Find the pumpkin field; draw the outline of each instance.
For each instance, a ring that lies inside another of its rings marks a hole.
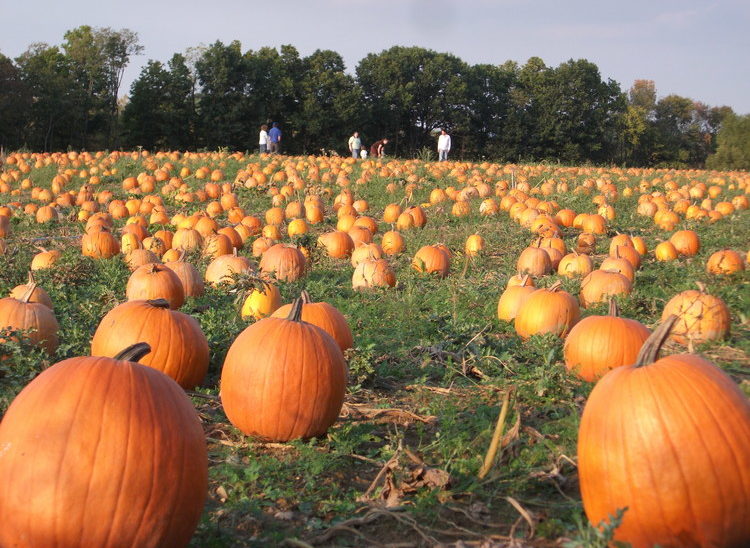
[[[750,173],[740,172],[454,162],[210,152],[138,152],[10,153],[0,162],[0,546],[446,546],[607,546],[616,541],[635,546],[750,546]]]

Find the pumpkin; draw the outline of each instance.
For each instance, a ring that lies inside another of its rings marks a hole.
[[[403,236],[398,231],[389,231],[384,233],[381,242],[381,246],[384,252],[388,255],[395,255],[403,252],[405,248],[405,244]]]
[[[674,245],[673,245],[671,241],[660,242],[655,248],[654,251],[655,258],[659,261],[665,262],[674,260],[678,258],[678,252]]]
[[[33,271],[29,271],[27,284],[22,284],[13,288],[10,293],[10,297],[19,300],[23,298],[27,290],[33,285],[34,286],[27,302],[43,304],[53,311],[53,304],[49,295],[43,288],[39,287],[34,278]]]
[[[4,329],[25,331],[29,330],[28,337],[33,344],[42,346],[48,354],[53,355],[58,345],[58,333],[59,326],[52,310],[44,304],[29,301],[36,288],[36,282],[30,282],[20,299],[9,297],[0,299],[0,330]]]
[[[47,250],[40,248],[41,250],[39,253],[35,254],[31,261],[30,270],[35,271],[50,268],[54,265],[61,256],[61,252],[58,250]]]
[[[354,248],[354,244],[348,233],[338,230],[319,235],[317,242],[317,244],[325,248],[328,255],[333,258],[348,258],[351,254]]]
[[[579,253],[575,251],[566,255],[560,260],[557,271],[559,275],[570,278],[579,277],[583,277],[589,274],[593,269],[593,263],[591,259],[588,255]]]
[[[213,259],[220,256],[232,254],[234,249],[231,241],[227,235],[215,233],[205,237],[204,241],[202,254]]]
[[[0,539],[1,546],[186,546],[198,524],[207,494],[207,454],[203,429],[191,402],[181,389],[164,374],[134,362],[146,353],[149,345],[140,345],[125,350],[114,359],[102,357],[80,357],[67,359],[48,368],[23,389],[11,405],[0,426],[0,511],[3,518]]]
[[[344,352],[353,346],[353,338],[351,330],[346,319],[340,311],[328,303],[322,302],[313,302],[307,291],[302,291],[300,298],[303,304],[302,313],[302,320],[317,326],[327,332],[337,343],[342,351]],[[292,304],[280,306],[272,315],[273,317],[284,318],[288,316],[292,308]]]
[[[594,387],[583,410],[578,437],[578,472],[583,505],[588,519],[595,524],[605,520],[619,509],[626,508],[621,524],[614,532],[614,539],[637,548],[656,546],[748,546],[750,542],[750,403],[734,382],[716,366],[699,356],[684,354],[657,359],[659,350],[670,329],[672,318],[663,323],[644,344],[635,364],[616,368],[605,375]]]
[[[579,298],[581,305],[585,308],[593,304],[607,301],[609,297],[620,295],[629,295],[632,290],[632,284],[628,278],[622,274],[616,271],[594,270],[582,280]]]
[[[730,249],[725,249],[713,253],[709,258],[706,265],[706,269],[708,273],[719,275],[730,275],[745,269],[743,259],[739,253]]]
[[[514,275],[509,278],[506,287],[521,286],[528,286],[535,287],[535,284],[532,278],[528,275]]]
[[[635,280],[635,271],[631,262],[623,258],[618,258],[606,257],[600,266],[600,270],[620,273],[628,279],[632,284]]]
[[[179,251],[178,257],[174,261],[170,261],[164,264],[164,265],[176,274],[180,281],[184,291],[185,297],[196,297],[204,294],[205,288],[203,278],[195,266],[184,260],[185,255],[185,251]]]
[[[172,309],[179,309],[185,301],[185,294],[181,281],[171,269],[161,264],[151,263],[137,268],[129,277],[126,288],[126,296],[128,301],[141,300],[166,299]]]
[[[351,256],[351,265],[356,268],[362,261],[369,258],[372,259],[379,259],[383,258],[384,253],[380,245],[375,243],[368,244],[363,244],[355,248]]]
[[[681,230],[674,233],[669,239],[679,254],[685,256],[695,256],[700,249],[700,241],[697,233],[691,230]]]
[[[531,246],[524,249],[517,260],[517,271],[519,275],[527,274],[538,277],[547,274],[552,270],[552,266],[549,254],[545,250],[540,247]]]
[[[281,295],[279,289],[274,285],[265,281],[261,281],[261,287],[252,289],[248,294],[241,309],[241,316],[243,319],[252,318],[258,320],[271,315],[281,306]]]
[[[573,372],[580,378],[589,382],[594,382],[612,368],[634,363],[643,344],[650,335],[650,330],[638,321],[619,317],[617,305],[615,299],[610,299],[609,316],[589,316],[583,319],[574,326],[566,338],[564,346],[564,359],[567,370]]]
[[[412,266],[417,272],[424,273],[435,273],[441,278],[448,275],[450,268],[450,257],[444,250],[433,245],[428,245],[419,249],[412,261]]]
[[[225,283],[230,283],[235,276],[246,273],[250,274],[255,271],[255,265],[250,260],[243,256],[238,255],[235,249],[233,254],[224,255],[214,258],[207,267],[205,273],[205,281],[215,286]]]
[[[353,289],[360,289],[378,287],[394,287],[396,283],[396,277],[394,272],[387,260],[376,256],[371,253],[367,257],[358,262],[353,273],[352,282]]]
[[[159,263],[160,259],[151,251],[144,249],[134,249],[127,253],[124,259],[130,270],[133,271],[141,266],[152,263]]]
[[[193,317],[175,310],[171,310],[168,302],[163,299],[155,300],[134,300],[118,305],[106,314],[97,328],[92,340],[91,355],[115,357],[121,348],[137,342],[147,342],[153,350],[140,360],[142,364],[160,371],[172,378],[183,388],[191,390],[203,382],[209,365],[209,349],[207,340],[198,323]]]
[[[222,369],[220,395],[223,408],[231,423],[245,434],[266,440],[280,442],[323,435],[337,419],[344,401],[347,373],[345,361],[341,350],[334,339],[322,329],[302,320],[303,299],[297,299],[286,318],[274,317],[265,318],[247,327],[230,346]]]
[[[557,282],[547,289],[542,288],[535,291],[528,296],[520,306],[515,318],[514,325],[516,333],[525,339],[536,334],[553,333],[559,336],[565,336],[578,321],[580,317],[580,310],[577,302],[570,294],[560,289],[561,283]]]
[[[671,330],[670,338],[681,344],[698,343],[725,338],[729,334],[730,326],[730,316],[728,307],[721,298],[708,294],[703,284],[699,284],[699,290],[686,290],[672,297],[665,307],[662,314],[662,321],[672,315],[676,315],[678,319]]]
[[[108,259],[120,253],[120,245],[112,233],[104,227],[100,227],[102,228],[89,230],[82,238],[82,255],[95,258],[101,258]]]
[[[305,274],[306,258],[299,248],[293,245],[280,243],[273,246],[264,252],[259,265],[261,272],[268,274],[274,274],[277,279],[292,282],[297,280]]]
[[[183,250],[187,252],[197,251],[203,247],[203,237],[197,230],[190,228],[180,228],[173,235],[171,248],[177,250]]]
[[[465,253],[470,256],[476,256],[484,249],[485,245],[485,240],[480,234],[476,233],[468,237],[465,243]]]
[[[532,285],[513,285],[506,288],[500,297],[497,307],[497,314],[499,319],[505,321],[509,322],[515,318],[521,306],[530,295],[535,292],[537,288]],[[530,279],[527,274],[526,277]]]

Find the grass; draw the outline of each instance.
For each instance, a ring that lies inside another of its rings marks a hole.
[[[450,203],[427,208],[428,226],[405,232],[406,252],[390,260],[399,280],[396,289],[356,292],[351,289],[351,265],[315,254],[313,270],[299,282],[278,284],[287,303],[305,287],[315,299],[329,302],[345,314],[355,336],[355,347],[347,355],[351,379],[344,414],[324,438],[271,445],[245,437],[229,424],[217,398],[222,361],[232,341],[250,322],[240,319],[237,298],[224,287],[208,287],[205,296],[188,299],[182,309],[197,318],[210,343],[211,361],[206,383],[192,396],[209,438],[210,496],[192,545],[205,547],[278,545],[293,538],[309,544],[360,546],[369,542],[431,545],[434,541],[449,542],[517,538],[541,547],[566,539],[570,546],[605,546],[612,532],[588,526],[581,508],[575,464],[577,431],[581,411],[592,386],[567,374],[562,361],[562,340],[552,336],[535,336],[525,342],[496,317],[497,300],[531,235],[501,212],[497,217],[478,216],[478,200],[471,200],[472,214],[458,219],[450,215]],[[11,358],[0,362],[0,405],[3,410],[23,385],[51,363],[89,352],[91,338],[102,316],[124,298],[129,271],[120,257],[102,261],[82,257],[74,238],[82,233],[82,223],[67,221],[40,225],[22,212],[12,217],[8,254],[0,259],[0,294],[23,282],[36,245],[60,248],[64,254],[56,268],[38,273],[37,280],[50,294],[60,326],[60,347],[52,359],[23,342],[3,342],[0,353]],[[630,296],[620,300],[622,314],[654,327],[668,298],[700,281],[727,303],[733,316],[730,338],[697,347],[750,392],[750,275],[747,271],[724,279],[706,274],[704,266],[711,252],[728,247],[745,253],[750,237],[750,213],[744,210],[714,224],[683,222],[679,227],[697,230],[703,246],[696,257],[666,263],[646,257]],[[366,185],[355,184],[359,167],[350,176],[355,197],[368,200],[372,217],[379,218],[386,204],[403,199],[404,175],[374,175]],[[616,201],[617,218],[609,224],[610,236],[620,231],[643,236],[650,249],[670,235],[635,213],[637,195]],[[444,241],[454,253],[450,275],[442,280],[415,273],[409,263],[420,246]],[[514,402],[506,422],[507,441],[486,479],[477,476],[494,431],[503,392],[514,387]],[[599,175],[590,168],[574,170],[552,166],[516,166],[517,175],[526,172],[532,187],[548,179],[567,180],[570,187]],[[175,161],[175,167],[222,167],[229,182],[250,160],[267,164],[268,158],[216,156]],[[714,177],[709,173],[643,172],[636,170],[611,174],[618,187],[636,187],[642,179],[672,178],[680,184]],[[463,188],[456,175],[435,176],[420,163],[412,203],[426,202],[434,186]],[[144,170],[142,163],[126,158],[115,164],[119,171],[99,185],[124,199],[121,180]],[[271,199],[264,190],[236,188],[241,207],[261,218]],[[552,196],[561,206],[594,213],[591,197],[571,192]],[[463,257],[464,240],[477,231],[489,244],[481,257]],[[48,187],[56,171],[48,167],[28,174],[35,186]],[[165,198],[169,213],[198,211],[206,204],[178,202]],[[420,468],[448,473],[448,484],[434,485],[418,474]],[[600,237],[594,262],[598,265],[608,249],[609,237]],[[312,229],[315,236],[336,226],[332,215]],[[573,248],[577,230],[565,229],[567,247]],[[580,282],[564,279],[564,289],[576,294]],[[194,191],[205,182],[187,176],[186,181]],[[538,280],[539,286],[550,286],[557,275]],[[604,313],[603,305],[584,311],[584,315]],[[192,257],[199,270],[205,269],[206,259]],[[396,182],[399,191],[389,195],[385,185]],[[75,190],[85,181],[76,176],[70,186]],[[667,353],[685,350],[670,344]],[[381,506],[389,500],[394,504],[387,512]],[[396,464],[381,475],[388,462]]]

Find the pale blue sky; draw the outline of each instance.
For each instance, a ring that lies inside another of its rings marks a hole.
[[[634,0],[623,2],[564,0],[271,0],[263,2],[234,0],[133,0],[110,2],[105,0],[25,1],[0,0],[0,52],[15,58],[33,42],[62,43],[64,32],[80,25],[132,29],[138,33],[145,53],[132,61],[121,93],[125,93],[148,59],[166,61],[174,53],[202,44],[239,39],[244,50],[292,43],[304,57],[319,48],[335,50],[342,55],[350,72],[367,53],[377,53],[394,45],[417,46],[454,54],[469,63],[501,64],[509,59],[523,64],[530,56],[539,56],[551,67],[569,59],[585,58],[597,64],[604,78],[614,78],[625,91],[639,78],[655,80],[658,97],[674,93],[715,106],[728,105],[741,115],[750,111],[750,1]]]

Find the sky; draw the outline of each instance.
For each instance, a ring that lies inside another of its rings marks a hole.
[[[501,64],[511,59],[522,65],[532,56],[541,57],[548,67],[573,59],[587,59],[597,65],[603,78],[617,81],[625,92],[637,78],[654,80],[659,99],[673,93],[714,106],[730,106],[739,114],[750,114],[750,0],[631,0],[627,2],[564,0],[264,0],[165,0],[110,2],[105,0],[25,1],[0,0],[0,53],[15,58],[35,42],[61,45],[65,31],[83,25],[137,31],[144,54],[133,59],[125,74],[121,95],[127,92],[149,58],[165,62],[175,53],[220,40],[225,43],[240,40],[243,51],[292,44],[304,58],[318,49],[331,49],[341,54],[350,73],[368,53],[378,53],[395,45],[416,46],[453,54],[470,64]]]

